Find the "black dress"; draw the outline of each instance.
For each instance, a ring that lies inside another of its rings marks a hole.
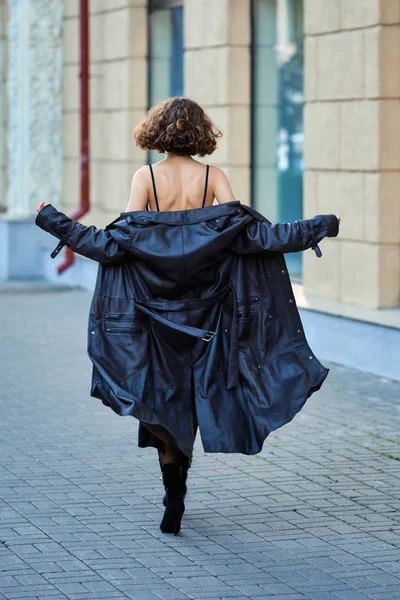
[[[177,449],[184,452],[187,456],[188,452],[187,449],[181,449],[173,435],[160,425],[154,425],[140,421],[138,431],[138,446],[142,448],[149,447],[153,447],[160,451],[164,452],[164,441]],[[195,407],[195,402],[193,398],[192,407],[192,419],[193,437],[195,437],[198,427],[197,417]],[[152,165],[149,165],[152,181],[157,211],[160,211],[153,170]],[[206,167],[206,173],[203,200],[201,207],[204,208],[207,194],[209,172],[209,164]],[[188,347],[182,347],[182,353],[188,352],[190,355],[190,340],[186,339]],[[192,454],[188,456],[191,464]]]

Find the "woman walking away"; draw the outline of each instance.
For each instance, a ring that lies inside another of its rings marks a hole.
[[[192,157],[212,155],[221,133],[199,105],[187,98],[178,97],[167,100],[152,108],[134,132],[137,145],[144,150],[155,150],[166,155],[160,162],[139,169],[134,175],[127,209],[103,229],[80,224],[49,205],[39,204],[36,224],[61,240],[51,256],[56,255],[63,245],[99,263],[97,280],[89,315],[88,353],[93,365],[91,394],[122,416],[133,416],[139,420],[139,447],[156,447],[165,490],[165,512],[159,528],[165,533],[179,533],[185,508],[187,474],[192,462],[193,445],[198,428],[205,452],[257,454],[270,433],[293,419],[311,395],[320,388],[329,370],[318,361],[307,343],[297,309],[283,253],[313,248],[317,256],[322,256],[318,244],[325,236],[337,236],[340,218],[332,214],[275,225],[259,213],[236,200],[224,172],[217,167],[199,162]]]

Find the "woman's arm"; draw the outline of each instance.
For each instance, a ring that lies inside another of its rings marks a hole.
[[[277,223],[273,224],[267,221],[261,221],[255,220],[251,221],[238,239],[235,246],[235,251],[241,254],[256,253],[267,251],[286,253],[302,251],[311,248],[316,248],[318,243],[325,237],[336,237],[339,231],[340,217],[333,214],[318,215],[310,219],[304,219],[288,223]]]
[[[45,205],[42,201],[37,208],[38,214],[35,222],[40,228],[56,237],[73,251],[105,265],[115,264],[129,260],[131,256],[128,250],[129,246],[129,241],[127,238],[127,249],[121,246],[107,229],[98,229],[94,226],[86,226],[70,218],[66,215],[58,210],[50,204]],[[63,245],[61,244],[53,252],[51,256],[54,258]],[[117,231],[121,241],[124,237],[123,231]]]
[[[232,190],[229,182],[223,170],[217,167],[213,166],[210,168],[214,191],[214,195],[220,205],[221,204],[236,200]]]
[[[129,201],[125,212],[145,210],[148,202],[148,174],[149,170],[147,166],[139,169],[134,175],[132,181]]]
[[[75,252],[104,264],[111,264],[129,259],[129,253],[119,246],[107,229],[98,229],[94,226],[85,226],[70,218],[58,211],[50,204],[45,205],[42,201],[37,207],[38,215],[35,222],[39,227],[53,235]],[[146,178],[146,166],[136,172],[132,181],[130,196],[126,212],[146,209],[148,194]],[[58,247],[52,254],[53,259],[62,247]]]

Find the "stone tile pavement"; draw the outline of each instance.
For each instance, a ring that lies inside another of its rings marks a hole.
[[[143,600],[279,599],[284,600],[400,600],[400,384],[334,365],[321,391],[309,399],[302,411],[290,423],[268,436],[262,452],[257,456],[204,454],[199,437],[188,483],[187,509],[179,538],[159,532],[163,508],[161,504],[163,490],[155,450],[137,448],[137,421],[120,417],[89,396],[91,366],[86,353],[86,323],[91,294],[80,290],[65,290],[38,286],[11,286],[0,288],[0,599],[94,600],[124,598]]]

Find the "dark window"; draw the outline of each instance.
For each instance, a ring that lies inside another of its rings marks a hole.
[[[252,193],[252,205],[273,222],[287,222],[302,218],[303,154],[303,0],[251,0],[252,34],[252,108],[251,112],[252,150],[251,171]],[[301,275],[301,253],[285,255],[292,275]]]
[[[149,108],[168,97],[183,95],[183,10],[182,1],[172,0],[155,0],[149,2],[148,26],[148,100]],[[153,162],[162,159],[163,155],[152,151],[149,155],[149,161]]]

